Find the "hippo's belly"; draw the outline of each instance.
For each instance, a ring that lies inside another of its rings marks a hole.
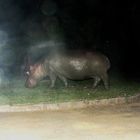
[[[57,74],[61,74],[60,75],[65,77],[69,79],[78,80],[86,79],[90,78],[92,74],[91,73],[90,67],[89,64],[88,64],[86,59],[72,59],[66,60],[68,59],[59,60],[59,59],[56,61],[52,61],[52,63],[51,63],[53,71]]]

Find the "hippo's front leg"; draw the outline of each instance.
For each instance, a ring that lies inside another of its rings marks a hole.
[[[52,72],[51,71],[49,75],[51,82],[50,88],[53,88],[55,85],[55,83],[57,76]]]

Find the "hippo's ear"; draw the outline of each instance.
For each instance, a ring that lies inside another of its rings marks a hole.
[[[30,71],[34,70],[34,66],[30,65],[29,67]]]

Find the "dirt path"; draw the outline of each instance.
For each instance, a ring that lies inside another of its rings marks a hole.
[[[140,140],[140,102],[135,104],[123,105],[107,107],[98,107],[65,111],[48,111],[44,112],[12,113],[0,113],[0,140]]]

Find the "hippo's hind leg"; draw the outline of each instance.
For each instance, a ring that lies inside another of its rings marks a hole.
[[[101,78],[103,81],[105,88],[105,89],[109,89],[109,82],[107,73],[106,72],[102,74],[101,73]]]
[[[101,81],[101,78],[99,76],[95,76],[94,78],[94,82],[93,87],[95,89],[100,81]]]

